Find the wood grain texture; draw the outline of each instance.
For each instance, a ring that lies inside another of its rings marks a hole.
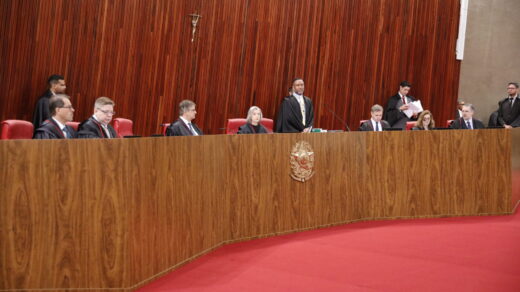
[[[450,131],[329,133],[257,135],[227,135],[100,140],[0,141],[0,177],[0,290],[27,289],[48,289],[57,291],[118,289],[130,291],[154,277],[225,243],[343,223],[386,218],[409,218],[487,214],[508,214],[513,209],[511,166],[512,152],[518,152],[517,145],[512,149],[511,133],[518,137],[517,130],[454,130]],[[300,140],[309,141],[315,152],[315,175],[306,184],[290,179],[289,157],[293,145]]]
[[[332,116],[331,110],[356,129],[360,120],[368,118],[370,107],[376,103],[384,105],[397,90],[400,81],[408,80],[414,84],[411,94],[422,101],[425,108],[430,109],[438,122],[452,118],[457,98],[460,63],[454,59],[460,6],[458,0],[330,0],[300,0],[296,1],[258,0],[5,0],[0,2],[0,119],[31,119],[35,102],[45,88],[45,80],[50,74],[59,73],[65,75],[76,111],[75,120],[81,121],[91,115],[94,100],[101,95],[115,99],[117,116],[134,120],[134,132],[142,136],[160,132],[160,123],[169,123],[176,119],[178,103],[183,99],[193,99],[198,105],[198,125],[207,133],[222,133],[228,118],[245,117],[248,107],[256,105],[263,109],[264,116],[274,118],[281,100],[294,77],[303,77],[306,82],[306,94],[313,99],[316,111],[315,126],[330,129],[344,129],[343,123]],[[199,22],[195,42],[191,42],[191,24],[188,14],[196,12],[203,16]]]

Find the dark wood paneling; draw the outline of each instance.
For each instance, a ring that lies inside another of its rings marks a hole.
[[[332,116],[331,110],[356,129],[359,120],[368,118],[371,105],[375,103],[386,104],[387,98],[396,92],[400,81],[406,79],[414,84],[411,94],[422,100],[425,107],[431,110],[440,125],[453,114],[457,96],[460,65],[455,56],[459,9],[459,0],[371,0],[367,1],[349,0],[318,1],[314,0],[195,0],[3,0],[0,4],[0,120],[11,118],[30,120],[37,97],[45,90],[45,80],[52,72],[65,74],[76,111],[76,120],[86,119],[91,113],[93,101],[101,95],[115,99],[118,116],[134,119],[135,133],[143,135],[158,133],[160,124],[176,119],[178,102],[188,97],[199,104],[197,121],[206,133],[221,133],[227,118],[243,117],[251,105],[259,105],[266,116],[272,118],[293,77],[300,76],[306,80],[306,94],[314,99],[317,115],[315,126],[325,128],[343,128],[343,124]],[[195,42],[190,43],[191,31],[189,13],[202,13]]]
[[[0,192],[0,289],[61,289],[132,288],[199,255],[229,242],[363,220],[495,214],[509,214],[518,196],[511,193],[511,133],[518,130],[486,130],[474,131],[442,131],[329,133],[256,135],[219,135],[200,137],[180,137],[96,140],[20,140],[0,141]],[[290,178],[290,153],[294,144],[301,140],[309,141],[315,153],[315,176],[303,184]]]

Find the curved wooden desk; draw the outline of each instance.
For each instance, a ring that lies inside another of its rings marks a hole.
[[[374,133],[330,133],[149,138],[134,139],[47,141],[0,141],[0,232],[0,290],[14,291],[24,289],[64,291],[68,290],[130,291],[150,280],[206,252],[230,242],[364,220],[493,214],[509,214],[520,197],[518,192],[512,193],[512,168],[517,169],[515,157],[520,157],[520,146],[512,152],[512,137],[520,141],[520,130],[476,130],[472,131],[394,132]],[[293,145],[300,140],[309,141],[315,152],[315,175],[304,184],[290,178],[289,156]]]

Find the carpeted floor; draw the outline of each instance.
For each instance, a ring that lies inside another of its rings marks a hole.
[[[515,215],[506,216],[405,220],[359,223],[228,245],[194,261],[142,288],[139,292],[166,291],[354,291],[460,291],[520,292],[520,210]]]

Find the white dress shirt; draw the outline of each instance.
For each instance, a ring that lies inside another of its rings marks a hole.
[[[68,137],[68,135],[66,131],[65,130],[66,125],[65,125],[61,123],[56,119],[53,116],[52,118],[58,125],[63,134],[64,137],[66,138],[70,138],[72,137]]]
[[[194,136],[198,136],[199,135],[196,131],[195,128],[194,128],[192,123],[181,116],[180,117],[180,118],[186,125],[190,130]]]

